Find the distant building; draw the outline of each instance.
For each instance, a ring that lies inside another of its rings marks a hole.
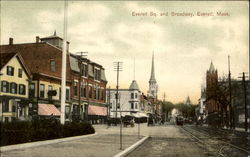
[[[186,105],[190,106],[191,105],[191,101],[189,96],[188,96],[185,102]]]
[[[134,80],[133,80],[128,89],[119,89],[118,92],[118,100],[117,104],[118,104],[116,113],[116,89],[110,89],[110,96],[108,96],[106,97],[108,98],[110,97],[110,116],[114,118],[116,117],[119,117],[118,118],[122,116],[123,117],[127,115],[132,116],[137,113],[141,112],[142,114],[144,111],[144,107],[141,103],[141,98],[142,94],[139,89],[137,82]],[[107,91],[107,95],[109,94],[109,91]],[[109,102],[109,100],[106,101]],[[117,113],[117,116],[116,115]]]
[[[30,119],[29,115],[30,109],[29,102],[30,104],[29,97],[29,91],[30,73],[25,64],[24,63],[23,59],[19,53],[8,53],[6,54],[0,53],[1,62],[0,67],[1,65],[0,76],[1,87],[0,96],[0,120],[4,122],[9,122],[17,120],[28,120]]]
[[[206,109],[208,113],[208,117],[209,121],[208,123],[216,123],[217,126],[218,120],[220,107],[218,101],[216,99],[216,93],[218,86],[218,73],[216,69],[215,69],[213,64],[211,61],[209,70],[207,70],[206,77]]]

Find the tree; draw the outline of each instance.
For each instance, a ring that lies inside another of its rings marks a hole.
[[[171,114],[172,109],[173,111],[174,105],[172,102],[167,101],[163,101],[161,102],[162,104],[162,110],[164,114],[168,116],[169,114],[170,112]]]

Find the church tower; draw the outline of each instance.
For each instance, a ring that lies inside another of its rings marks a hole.
[[[207,70],[206,79],[206,84],[207,94],[206,92],[207,97],[211,97],[214,93],[217,87],[218,79],[218,73],[216,69],[215,69],[213,64],[211,61],[209,70]]]
[[[154,53],[152,57],[151,73],[151,74],[149,82],[149,86],[148,95],[150,97],[156,98],[157,96],[158,87],[155,77],[154,61]]]

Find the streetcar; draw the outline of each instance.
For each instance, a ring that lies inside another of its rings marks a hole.
[[[176,123],[177,125],[181,125],[182,126],[184,122],[184,118],[182,116],[178,115],[176,118]]]

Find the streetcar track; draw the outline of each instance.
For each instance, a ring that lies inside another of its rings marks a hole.
[[[205,141],[201,140],[204,139],[199,137],[193,133],[194,132],[198,132],[196,133],[201,134],[206,137],[214,140],[216,140],[221,143],[228,145],[226,146],[224,146],[220,147],[220,148],[216,154],[218,157],[218,155],[224,157],[226,156],[225,152],[222,151],[226,148],[227,148],[227,146],[232,147],[236,149],[244,152],[248,154],[249,156],[250,152],[250,151],[247,150],[243,148],[239,147],[235,145],[222,140],[219,138],[211,136],[207,133],[205,133],[205,130],[199,131],[195,130],[191,128],[189,128],[189,130],[185,127],[180,127],[187,132],[193,137],[196,139],[205,146],[205,144],[208,145],[209,145],[208,143],[206,144]],[[194,131],[192,132],[190,130]],[[225,133],[224,130],[223,132]]]

